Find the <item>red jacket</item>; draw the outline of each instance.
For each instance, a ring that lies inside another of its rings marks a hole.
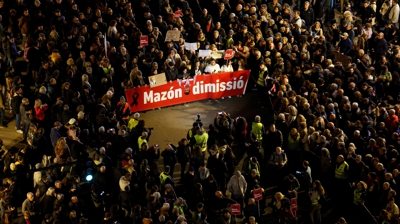
[[[387,129],[388,129],[389,133],[392,133],[394,126],[398,120],[398,119],[397,115],[393,114],[394,115],[389,115],[386,120],[385,124]]]
[[[45,106],[42,108],[39,107],[35,108],[36,119],[40,121],[43,121],[45,118],[45,112],[48,108],[49,107]]]

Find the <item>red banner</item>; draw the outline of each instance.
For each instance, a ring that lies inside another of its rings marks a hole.
[[[163,85],[158,86],[151,88],[148,85],[137,88],[126,89],[125,93],[127,100],[131,107],[131,112],[143,111],[180,104],[207,99],[216,99],[224,97],[233,96],[244,94],[250,74],[250,70],[245,70],[241,71],[214,74],[198,75],[192,79],[180,80],[176,80]]]
[[[140,37],[140,46],[148,46],[148,35],[144,35]]]
[[[263,194],[261,193],[263,193],[261,188],[257,188],[259,189],[254,189],[253,192],[253,196],[255,201],[258,201],[263,199]]]
[[[231,215],[241,215],[241,213],[240,204],[231,204]]]

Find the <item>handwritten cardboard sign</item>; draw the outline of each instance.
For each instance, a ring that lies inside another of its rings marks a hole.
[[[178,30],[171,30],[167,31],[165,39],[165,41],[179,41],[180,36],[181,32]]]

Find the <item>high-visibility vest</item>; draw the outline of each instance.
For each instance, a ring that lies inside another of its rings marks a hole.
[[[252,133],[256,134],[257,140],[261,141],[262,139],[262,133],[263,135],[262,131],[263,125],[261,122],[252,122],[252,128],[251,133]]]
[[[208,134],[204,132],[204,133],[200,135],[198,134],[194,135],[194,137],[196,141],[195,145],[198,146],[200,146],[202,148],[202,152],[206,151],[207,148]]]
[[[128,123],[128,127],[129,131],[130,131],[137,126],[139,121],[133,118],[131,118]]]
[[[163,172],[159,175],[159,177],[161,185],[162,186],[163,186],[165,182],[169,177],[169,175],[168,175]]]
[[[254,167],[253,165],[249,160],[249,165],[248,168],[250,173],[253,168],[256,170],[256,174],[259,175],[260,175],[259,164],[258,162],[254,164]]]
[[[183,208],[181,207],[183,206],[179,206],[175,205],[174,208],[177,208],[179,212],[179,215],[183,216],[184,217],[185,217]]]
[[[312,200],[312,205],[317,205],[319,202],[320,196],[318,195],[316,199],[313,201]]]
[[[138,138],[138,141],[139,151],[141,151],[141,148],[143,143],[146,143],[147,146],[147,140],[146,139],[142,139],[141,136]]]
[[[354,197],[353,198],[353,202],[356,206],[357,205],[363,201],[362,196],[363,192],[362,190],[360,191],[357,189],[355,189],[353,193]]]
[[[335,177],[338,179],[347,179],[348,175],[347,174],[346,168],[348,165],[346,161],[344,161],[338,168],[336,164]]]
[[[259,76],[257,82],[257,84],[261,86],[265,86],[264,77],[265,72],[267,72],[267,69],[263,69],[265,70],[260,71]]]
[[[192,138],[193,136],[193,131],[194,130],[190,129],[189,128],[188,133],[189,138]]]

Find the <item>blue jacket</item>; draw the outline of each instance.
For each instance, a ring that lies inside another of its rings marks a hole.
[[[345,39],[347,40],[342,39],[339,43],[339,45],[340,53],[344,53],[344,55],[347,55],[350,51],[352,48],[353,43],[350,39],[350,38]]]

